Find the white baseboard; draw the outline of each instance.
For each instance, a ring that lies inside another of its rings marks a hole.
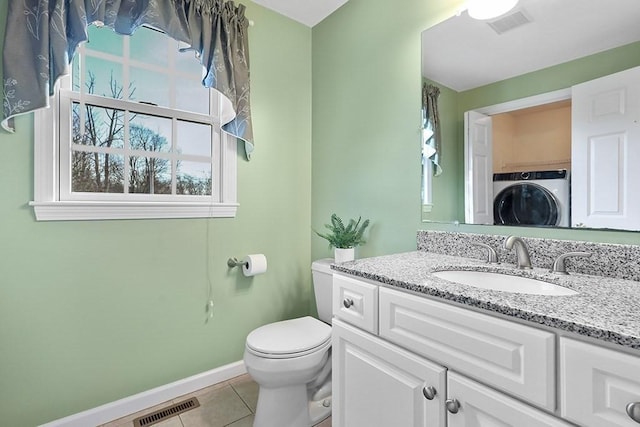
[[[246,369],[243,361],[239,361],[180,380],[106,404],[41,425],[40,427],[79,427],[96,426],[123,417],[201,389],[246,373]]]

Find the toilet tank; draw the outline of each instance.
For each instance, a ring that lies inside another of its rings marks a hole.
[[[331,325],[332,311],[332,291],[333,287],[332,282],[332,276],[333,270],[331,270],[330,265],[335,261],[331,258],[314,261],[312,264],[312,272],[314,291],[319,319]]]

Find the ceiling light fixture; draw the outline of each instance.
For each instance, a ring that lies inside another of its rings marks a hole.
[[[504,14],[516,6],[519,0],[468,0],[467,4],[469,16],[475,19],[482,20],[491,19]]]

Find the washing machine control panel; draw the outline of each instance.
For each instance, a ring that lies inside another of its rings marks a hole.
[[[559,170],[531,171],[516,172],[502,173],[497,173],[493,175],[493,181],[507,181],[530,180],[557,179],[563,179],[567,178],[567,173],[568,173],[566,169],[561,169]]]

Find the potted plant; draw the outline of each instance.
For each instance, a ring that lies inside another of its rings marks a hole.
[[[321,233],[315,230],[314,231],[317,235],[327,240],[330,248],[334,248],[334,259],[336,263],[350,261],[355,259],[355,247],[365,243],[363,235],[369,224],[369,220],[362,221],[360,216],[357,221],[353,219],[349,220],[346,226],[342,220],[335,213],[331,215],[331,224],[325,224],[325,227],[330,231],[326,233]]]

